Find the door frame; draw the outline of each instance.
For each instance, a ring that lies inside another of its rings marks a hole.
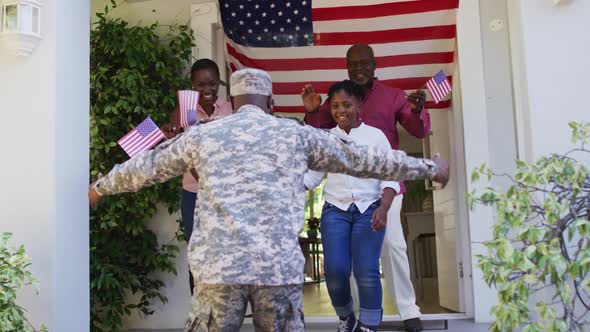
[[[484,60],[483,55],[479,0],[461,0],[457,20],[457,52],[459,59],[458,66],[461,74],[460,87],[462,97],[460,111],[454,111],[452,119],[453,135],[449,141],[455,146],[454,157],[457,162],[453,168],[456,172],[455,191],[458,195],[456,201],[457,235],[457,261],[462,264],[463,276],[459,281],[461,291],[459,295],[465,313],[449,314],[422,314],[422,320],[441,320],[474,318],[476,322],[489,322],[494,321],[489,312],[496,299],[496,291],[491,289],[485,284],[474,255],[484,253],[486,248],[480,243],[492,237],[491,225],[494,217],[491,208],[482,207],[475,210],[468,210],[466,199],[459,199],[461,195],[474,189],[486,187],[487,183],[481,182],[476,185],[470,183],[468,171],[485,162],[489,164],[490,154],[488,147],[490,143],[486,118],[486,99],[484,75]],[[199,20],[192,24],[193,30],[197,25],[201,35],[211,36],[210,45],[199,45],[194,54],[215,56],[215,60],[219,60],[223,34],[219,32],[219,25],[217,21]],[[334,317],[326,316],[306,317],[309,323],[322,323],[334,321]],[[215,0],[210,2],[191,5],[191,12],[194,12],[206,4],[216,3]],[[401,320],[399,315],[387,315],[382,318],[389,321]],[[479,303],[476,308],[473,303]],[[475,223],[472,228],[471,221]]]

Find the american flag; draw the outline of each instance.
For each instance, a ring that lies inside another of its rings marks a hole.
[[[163,139],[166,138],[164,134],[157,126],[150,117],[148,117],[132,130],[118,141],[118,143],[129,156],[131,158],[143,151],[150,149]]]
[[[250,0],[246,1],[220,0],[220,9],[226,40],[226,59],[232,71],[248,67],[258,68],[268,71],[272,78],[275,103],[274,111],[278,113],[302,113],[303,109],[300,94],[304,85],[310,83],[325,98],[330,84],[348,78],[345,53],[352,44],[363,42],[372,46],[377,62],[376,76],[384,83],[411,92],[422,87],[441,67],[447,72],[453,72],[458,0]],[[440,103],[426,102],[429,108],[450,108],[450,99]]]
[[[438,103],[446,97],[451,91],[451,85],[445,74],[443,70],[441,70],[431,79],[427,82],[426,86],[431,95],[436,103]]]
[[[197,122],[197,115],[199,96],[199,92],[192,90],[179,90],[177,93],[178,97],[178,101],[180,116],[180,125],[185,128]]]

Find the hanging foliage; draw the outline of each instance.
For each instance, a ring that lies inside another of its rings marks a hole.
[[[109,17],[109,7],[97,15],[98,19],[91,32],[91,63],[90,170],[91,179],[95,179],[99,173],[106,174],[115,164],[125,162],[128,158],[115,142],[149,115],[160,126],[169,121],[169,111],[174,108],[176,90],[190,87],[190,81],[185,71],[190,60],[191,51],[194,41],[189,27],[185,25],[169,26],[169,36],[161,39],[154,31],[161,26],[156,23],[147,27],[131,26],[122,19]],[[121,327],[123,317],[138,309],[143,314],[151,314],[150,304],[153,300],[168,301],[160,292],[164,284],[154,273],[163,271],[175,274],[175,257],[179,248],[173,244],[160,244],[154,233],[146,228],[145,222],[155,215],[158,206],[166,207],[170,213],[178,210],[180,186],[180,181],[176,179],[167,183],[148,188],[137,193],[106,197],[97,210],[91,212],[90,268],[91,286],[91,331],[118,331]],[[138,302],[128,303],[125,296],[128,292],[142,294]]]

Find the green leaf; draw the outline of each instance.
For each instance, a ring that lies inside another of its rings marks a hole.
[[[472,182],[476,183],[475,182],[479,181],[480,175],[480,174],[478,170],[473,170],[472,174],[471,175],[471,182]]]
[[[174,109],[177,90],[189,87],[191,83],[185,69],[191,65],[187,63],[193,43],[193,34],[188,26],[170,27],[170,34],[161,41],[155,29],[164,28],[155,23],[147,26],[133,26],[121,19],[105,15],[107,10],[96,15],[104,18],[95,23],[91,32],[90,151],[90,174],[94,179],[99,171],[105,173],[115,165],[127,161],[127,156],[116,145],[116,141],[148,115],[159,125],[169,122],[169,112]],[[161,246],[153,232],[146,228],[145,222],[154,216],[157,204],[170,211],[178,211],[180,179],[131,194],[105,198],[101,203],[101,209],[91,211],[90,247],[91,305],[91,331],[120,331],[124,316],[136,312],[152,313],[150,307],[153,301],[166,301],[161,292],[163,285],[160,279],[161,272],[175,273],[175,255],[179,252],[175,241],[171,246]],[[128,292],[142,294],[140,301],[131,302],[124,296]]]
[[[30,259],[26,254],[24,247],[21,245],[17,247],[8,246],[8,241],[12,238],[12,233],[0,233],[0,330],[7,331],[12,331],[16,330],[21,331],[33,331],[29,322],[25,314],[25,309],[17,304],[17,291],[21,291],[23,287],[32,287],[37,290],[37,281],[33,278],[31,273],[27,270],[30,265]]]
[[[589,327],[590,321],[575,322],[575,315],[565,314],[575,311],[585,316],[587,307],[580,307],[579,296],[586,296],[590,288],[590,178],[586,165],[590,152],[587,147],[590,134],[590,123],[571,123],[573,141],[581,144],[578,148],[566,154],[549,154],[532,163],[517,160],[514,174],[505,178],[510,183],[501,189],[487,188],[479,197],[472,191],[468,196],[468,202],[471,210],[478,204],[494,206],[496,221],[493,227],[493,239],[484,243],[488,253],[476,256],[479,268],[483,271],[484,281],[498,290],[498,304],[493,307],[492,314],[497,318],[491,326],[492,331],[506,332],[516,330],[529,331],[567,331],[568,327],[575,326],[571,331],[586,331]],[[472,180],[478,180],[481,176],[494,174],[483,165],[472,171]],[[541,293],[533,297],[543,299],[532,308],[528,307],[529,299],[541,289]]]
[[[523,278],[524,281],[528,284],[534,285],[535,284],[539,281],[538,280],[536,276],[532,274],[526,274]]]

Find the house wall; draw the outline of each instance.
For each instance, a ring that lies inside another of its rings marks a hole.
[[[568,121],[590,121],[590,111],[585,103],[585,89],[588,85],[587,78],[590,74],[590,65],[588,59],[590,48],[587,33],[590,29],[590,2],[582,0],[562,0],[560,5],[553,5],[553,1],[536,1],[518,0],[508,2],[512,19],[520,23],[511,27],[513,61],[519,141],[519,151],[523,158],[529,161],[548,153],[568,151],[571,147]]]
[[[88,142],[70,137],[88,137],[88,20],[86,15],[90,9],[88,2],[75,0],[61,0],[57,2],[48,1],[43,8],[42,28],[44,39],[30,58],[14,59],[0,46],[0,109],[4,111],[5,128],[0,134],[0,138],[4,143],[0,196],[0,230],[14,232],[14,243],[24,243],[33,261],[31,270],[40,283],[40,293],[25,291],[19,296],[19,302],[27,308],[34,323],[44,322],[54,331],[83,331],[88,329],[88,240],[86,188],[88,181]],[[567,121],[590,120],[590,113],[584,109],[577,88],[585,87],[590,68],[586,60],[590,46],[579,33],[589,30],[590,3],[582,0],[563,1],[561,5],[553,6],[553,1],[507,1],[511,47],[510,57],[514,79],[514,99],[518,157],[529,160],[549,152],[564,151],[569,147],[569,131]],[[483,82],[491,74],[486,57],[486,43],[494,43],[478,30],[488,23],[473,15],[462,18],[459,47],[462,66],[465,124],[473,125],[465,129],[466,168],[487,160],[495,160],[490,132],[501,129],[490,125],[490,91]],[[188,22],[192,1],[168,1],[123,3],[115,15],[148,24],[156,20],[164,24],[172,22]],[[129,326],[143,325],[151,328],[181,326],[186,312],[186,264],[179,260],[179,277],[170,277],[166,293],[172,299],[185,298],[177,309],[170,303],[145,323],[128,322]],[[494,295],[480,281],[474,269],[475,316],[478,321],[486,321],[488,303],[478,301]],[[485,223],[475,224],[475,219],[491,220],[491,212],[483,210],[470,215],[472,242],[485,238]],[[175,229],[174,216],[157,216],[154,224],[163,240]],[[481,7],[474,1],[464,0],[462,4],[469,14]],[[92,9],[103,7],[106,1],[92,1]],[[478,252],[474,244],[472,254]],[[166,314],[178,316],[165,318]]]
[[[27,309],[28,315],[35,326],[45,322],[50,331],[88,331],[89,323],[88,207],[87,195],[88,179],[88,139],[71,139],[71,137],[88,138],[89,108],[89,2],[76,0],[45,1],[41,14],[43,40],[29,58],[16,58],[0,43],[0,108],[4,125],[0,137],[3,146],[0,177],[0,231],[14,233],[11,245],[23,244],[32,260],[30,270],[39,283],[40,290],[37,294],[29,288],[18,294],[18,302]]]
[[[585,111],[576,89],[587,85],[585,78],[590,72],[585,54],[589,51],[589,44],[581,42],[578,33],[588,30],[590,24],[586,19],[590,13],[590,2],[575,0],[562,0],[559,5],[554,5],[554,1],[507,0],[503,2],[477,1],[463,0],[458,19],[458,45],[462,84],[466,175],[473,169],[484,162],[500,172],[512,173],[515,158],[531,161],[543,155],[554,152],[563,152],[569,149],[570,131],[566,123],[572,121],[589,120],[590,112]],[[473,315],[476,322],[490,322],[494,319],[488,311],[495,301],[495,291],[485,285],[475,259],[472,259],[473,301]],[[494,220],[494,211],[488,208],[478,207],[469,212],[469,231],[471,243],[471,256],[486,252],[480,243],[491,238],[491,226]],[[505,22],[504,29],[494,30],[492,25],[497,18]],[[468,191],[490,185],[484,182],[477,185],[468,182]],[[490,184],[503,186],[504,182],[498,181]],[[478,15],[468,15],[475,13],[477,7]]]
[[[179,327],[184,321],[185,314],[188,309],[187,303],[186,281],[185,277],[186,273],[185,253],[183,251],[178,257],[177,264],[179,271],[179,277],[171,276],[162,276],[167,286],[165,293],[171,301],[165,305],[156,304],[156,313],[148,317],[139,317],[137,314],[126,320],[125,326],[129,328],[166,328]],[[131,3],[124,3],[110,14],[123,18],[131,23],[150,24],[157,20],[164,24],[172,24],[176,22],[185,23],[189,17],[200,6],[194,6],[190,10],[190,1],[175,1],[164,5],[162,1],[151,1]],[[165,242],[168,237],[164,234],[170,234],[177,227],[174,216],[170,217],[164,213],[158,216],[148,223],[152,227],[157,227],[160,240]],[[411,152],[421,152],[421,141],[408,139],[404,148]],[[212,51],[208,49],[208,43],[198,43],[197,47],[200,53],[207,54]],[[103,0],[99,1],[94,0],[91,8],[101,10],[108,1]],[[473,25],[466,24],[466,30],[479,31],[479,20],[474,30]],[[191,24],[195,29],[195,24],[200,25],[200,20],[194,20]],[[477,6],[475,12],[479,14]],[[199,33],[196,37],[203,37]],[[472,16],[472,12],[468,16]]]
[[[201,14],[191,12],[190,5],[209,1],[207,0],[137,0],[124,2],[116,1],[121,4],[110,13],[116,17],[123,18],[131,24],[148,25],[158,22],[163,25],[180,24],[189,24],[192,16]],[[92,21],[96,20],[95,13],[104,11],[105,6],[111,7],[111,0],[91,0],[91,17]]]
[[[511,172],[514,158],[529,160],[549,152],[566,150],[569,145],[569,130],[566,123],[576,120],[590,120],[590,112],[583,110],[576,88],[585,86],[585,79],[590,73],[586,60],[590,44],[582,42],[579,31],[589,31],[590,23],[586,19],[590,13],[590,2],[581,0],[566,0],[554,7],[552,0],[529,1],[525,0],[508,0],[496,4],[489,1],[462,0],[458,23],[458,46],[462,79],[464,142],[466,174],[484,161],[498,169]],[[172,0],[125,3],[112,13],[133,23],[150,24],[157,20],[164,24],[188,22],[191,16],[190,4],[204,1]],[[185,272],[182,252],[178,261],[179,277],[165,277],[169,297],[175,299],[167,305],[159,307],[156,315],[143,320],[136,317],[127,322],[128,327],[176,327],[186,312]],[[491,322],[493,318],[488,311],[495,301],[495,291],[487,287],[472,258],[471,271],[466,271],[466,277],[472,279],[467,285],[472,288],[470,314],[479,322]],[[471,256],[485,251],[478,243],[491,237],[490,227],[494,219],[493,209],[479,208],[469,213],[468,234],[471,242],[468,246]],[[153,224],[160,226],[159,233],[168,234],[175,228],[174,217],[158,216]],[[505,23],[504,28],[498,31],[491,30],[490,22],[499,18]],[[92,5],[93,13],[109,1],[93,0]],[[477,188],[468,184],[467,189]]]

